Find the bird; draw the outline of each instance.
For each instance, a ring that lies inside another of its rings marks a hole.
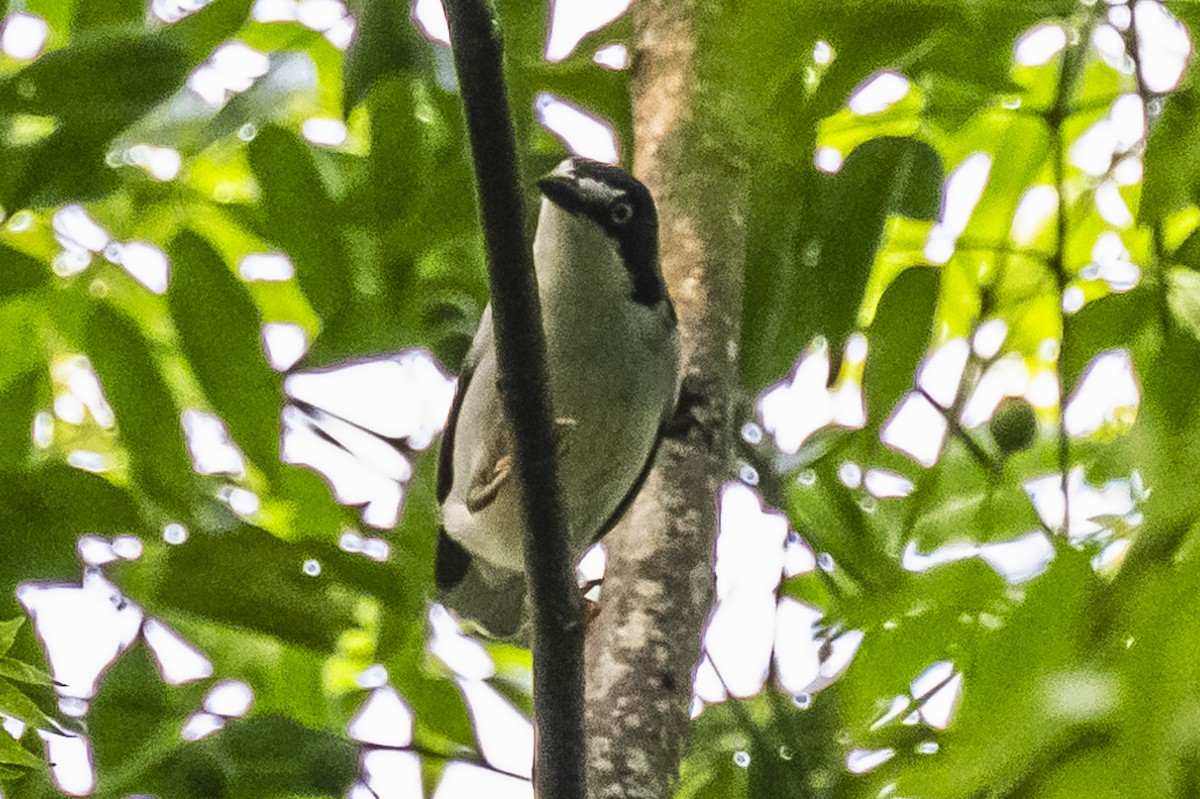
[[[648,187],[620,168],[573,155],[536,183],[542,196],[532,253],[542,313],[560,488],[572,554],[577,557],[616,523],[644,480],[680,392],[677,316],[659,266],[657,211]],[[531,618],[525,573],[523,512],[513,460],[513,442],[498,385],[497,359],[489,304],[462,365],[438,456],[437,495],[441,511],[434,577],[440,603],[495,638],[511,640],[528,639]]]

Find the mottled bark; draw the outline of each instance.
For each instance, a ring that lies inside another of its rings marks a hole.
[[[684,372],[683,398],[674,431],[663,443],[644,489],[622,524],[607,537],[608,566],[598,614],[588,630],[585,721],[588,744],[588,797],[663,799],[672,795],[687,740],[692,674],[700,652],[701,633],[710,609],[712,590],[711,556],[717,528],[718,489],[730,472],[744,252],[744,184],[739,171],[723,160],[730,148],[720,131],[703,130],[722,86],[701,80],[696,63],[700,8],[698,0],[640,0],[634,6],[634,172],[651,190],[658,204],[662,269],[679,314]]]

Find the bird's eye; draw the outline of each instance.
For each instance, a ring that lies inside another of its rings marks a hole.
[[[623,225],[629,221],[633,215],[633,211],[632,207],[628,202],[622,201],[618,201],[611,206],[610,211],[610,215],[613,222],[618,225]]]

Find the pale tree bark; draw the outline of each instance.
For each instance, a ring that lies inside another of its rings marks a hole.
[[[621,524],[606,539],[609,561],[598,614],[588,630],[586,665],[587,788],[590,799],[663,799],[672,795],[687,742],[692,676],[712,598],[711,556],[717,528],[719,487],[731,472],[744,247],[744,175],[728,160],[729,144],[718,130],[704,129],[724,87],[701,79],[695,60],[704,11],[700,0],[639,0],[634,4],[633,117],[636,138],[632,170],[651,189],[659,209],[661,266],[679,315],[684,373],[683,398],[673,431],[663,442],[645,488]]]

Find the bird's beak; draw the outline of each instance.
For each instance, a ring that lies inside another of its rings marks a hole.
[[[539,180],[537,184],[543,195],[556,205],[571,213],[576,213],[582,210],[584,205],[584,199],[579,181],[574,174],[569,163],[565,163]]]

